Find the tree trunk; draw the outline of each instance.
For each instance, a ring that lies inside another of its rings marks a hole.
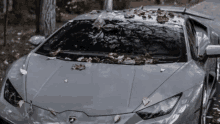
[[[35,10],[36,18],[35,22],[36,20],[36,32],[34,33],[39,34],[40,32],[40,0],[35,0],[36,9]]]
[[[113,0],[105,0],[104,5],[104,10],[109,10],[109,11],[113,9]]]
[[[47,37],[54,32],[56,24],[56,9],[55,11],[56,5],[56,0],[40,0],[40,22],[39,24],[40,34],[45,36],[46,37]]]
[[[9,2],[10,1],[6,0],[6,2],[4,3],[6,7],[5,10],[6,8],[4,15],[5,13],[4,18],[5,18],[4,25],[4,46],[6,46],[7,36],[7,26],[8,18],[7,20],[8,16],[8,10]]]

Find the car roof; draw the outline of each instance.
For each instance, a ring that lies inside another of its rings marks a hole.
[[[99,18],[113,20],[127,20],[149,22],[158,22],[157,24],[161,23],[158,21],[158,13],[157,15],[158,10],[161,10],[163,12],[162,16],[165,14],[168,19],[169,17],[169,20],[164,22],[167,24],[184,25],[185,20],[191,16],[213,20],[214,18],[210,16],[205,15],[200,13],[194,12],[196,11],[189,10],[184,7],[166,6],[144,6],[139,7],[130,9],[118,10],[106,11],[108,10],[94,10],[88,13],[87,13],[80,15],[73,19],[74,20],[91,20]],[[143,18],[143,15],[139,15],[137,14],[141,11],[144,11],[145,13],[146,18]],[[127,14],[134,15],[134,17],[132,18],[126,18],[125,15]],[[172,19],[169,15],[170,13],[174,15],[174,16]],[[150,19],[148,16],[149,14],[151,17]],[[160,17],[162,15],[160,14],[159,14]]]

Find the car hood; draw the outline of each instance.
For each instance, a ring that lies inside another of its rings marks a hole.
[[[147,97],[173,74],[177,69],[181,67],[184,63],[177,63],[146,65],[122,65],[112,64],[94,63],[90,63],[70,61],[65,61],[56,59],[54,60],[47,60],[47,57],[33,53],[30,57],[28,66],[27,71],[28,72],[27,77],[26,83],[27,95],[27,101],[31,100],[33,104],[44,108],[50,108],[57,112],[61,112],[67,110],[73,110],[80,111],[84,112],[89,115],[104,115],[124,113],[131,112],[137,108],[142,102],[143,97]],[[78,70],[72,70],[71,67],[75,64],[83,64],[86,66],[85,70],[80,71]],[[161,69],[166,69],[162,73]]]

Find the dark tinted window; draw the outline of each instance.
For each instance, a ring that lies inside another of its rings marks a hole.
[[[43,54],[48,55],[49,52],[54,51],[60,48],[63,51],[73,52],[94,53],[100,53],[105,54],[112,53],[134,55],[144,55],[147,53],[154,57],[172,58],[176,61],[186,61],[186,52],[184,36],[182,26],[172,25],[162,25],[155,23],[131,22],[124,22],[116,20],[110,21],[105,19],[105,23],[100,30],[94,27],[94,20],[79,20],[68,24],[63,28],[55,35],[46,42],[37,52]]]

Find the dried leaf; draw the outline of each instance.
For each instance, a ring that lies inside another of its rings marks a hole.
[[[114,122],[116,123],[120,121],[121,116],[120,115],[116,115],[114,118]]]
[[[157,22],[159,23],[163,23],[168,22],[169,18],[165,15],[163,16],[157,16]]]
[[[51,113],[52,114],[55,116],[56,116],[56,112],[51,108],[49,108],[49,110]]]
[[[105,23],[104,19],[100,18],[97,18],[95,22],[93,24],[93,28],[97,28],[99,30],[102,28]]]
[[[27,71],[21,68],[20,69],[21,74],[26,75],[27,73]]]
[[[18,103],[19,107],[21,108],[24,103],[24,100],[20,100]]]
[[[80,70],[80,71],[85,69],[85,65],[80,64],[80,65],[75,64],[75,65],[72,66],[72,70]]]
[[[145,15],[145,11],[141,10],[140,11],[139,10],[137,14],[139,15],[137,16]]]
[[[169,12],[168,15],[172,18],[174,18],[174,14],[171,12]]]
[[[52,60],[56,59],[56,57],[47,57],[47,60]]]
[[[148,15],[149,20],[151,17],[152,19],[151,15]]]
[[[85,57],[80,57],[76,60],[78,61],[82,61],[84,58]]]
[[[125,15],[124,13],[124,18],[134,18],[135,15],[130,13],[126,13]]]
[[[54,57],[60,52],[61,52],[61,48],[59,48],[54,52],[50,52],[50,54],[53,58]]]
[[[166,70],[162,68],[161,68],[160,72],[164,72]]]
[[[150,104],[150,100],[146,97],[144,97],[142,101],[144,106],[146,106],[149,102]]]
[[[66,79],[63,81],[66,83],[69,81]]]
[[[65,60],[72,60],[68,57],[65,57]]]

